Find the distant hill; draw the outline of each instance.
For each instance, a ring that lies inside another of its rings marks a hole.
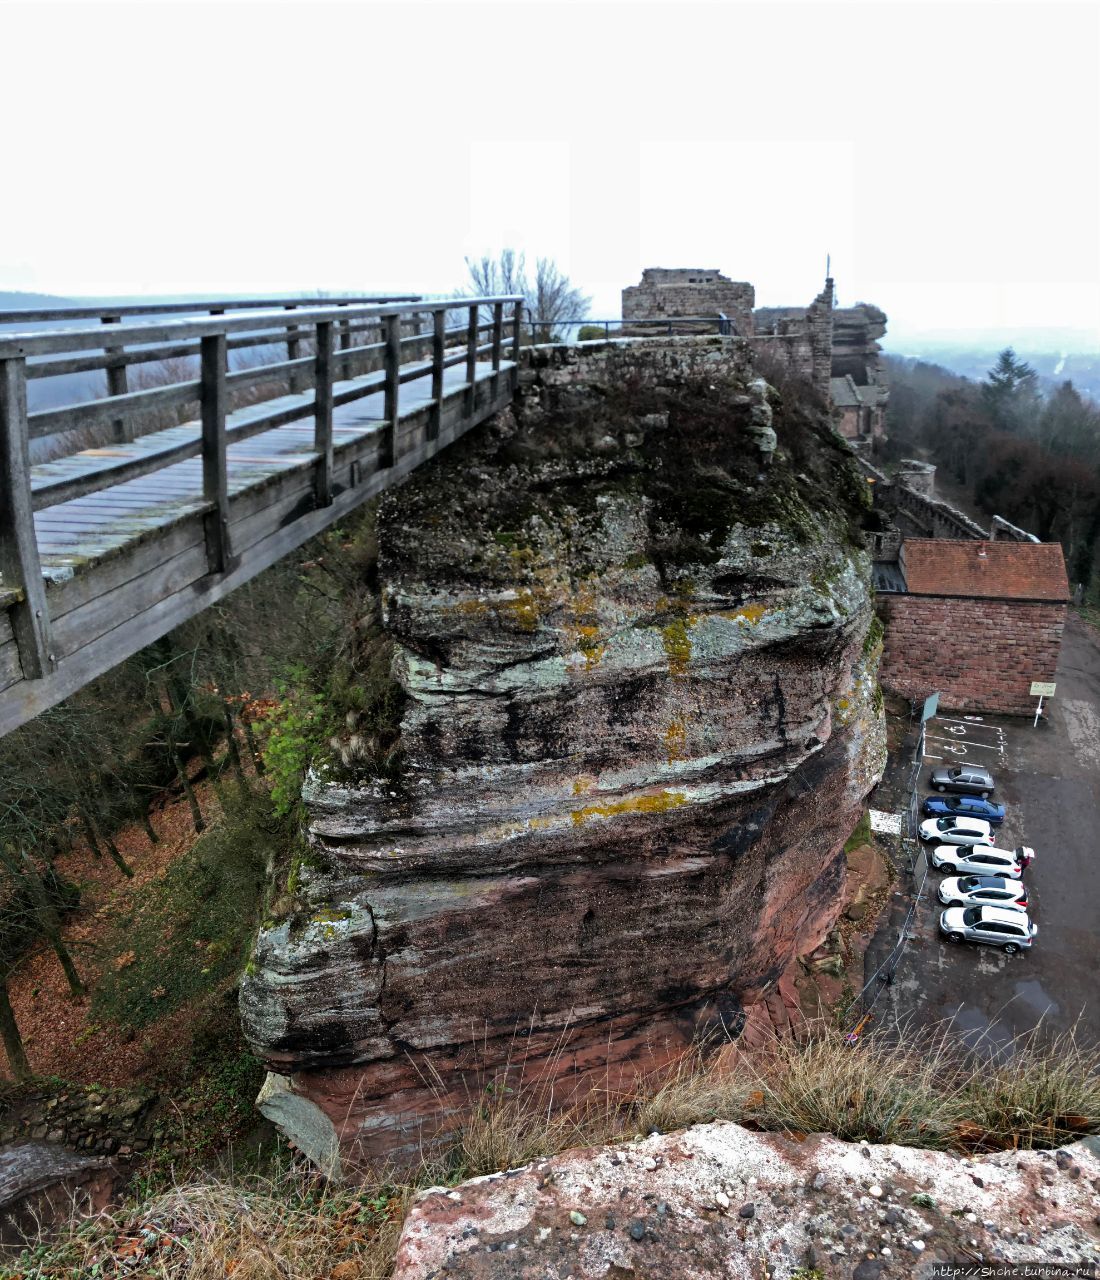
[[[1035,369],[1045,390],[1068,380],[1084,395],[1100,403],[1100,348],[1095,335],[1083,330],[1045,330],[1012,332],[1006,331],[905,334],[888,334],[882,345],[887,354],[920,359],[976,381],[982,381],[995,362],[999,352],[1009,346]]]
[[[27,309],[39,309],[54,307],[76,305],[76,300],[68,297],[30,292],[6,291],[0,291],[0,310]]]

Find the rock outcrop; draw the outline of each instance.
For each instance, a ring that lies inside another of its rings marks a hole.
[[[747,343],[719,338],[624,342],[534,350],[515,410],[472,435],[383,501],[378,526],[385,626],[396,644],[393,672],[405,695],[402,767],[386,778],[352,780],[319,766],[307,790],[311,850],[291,916],[262,930],[241,1000],[247,1033],[272,1070],[260,1106],[318,1161],[352,1162],[418,1150],[421,1123],[444,1125],[504,1070],[558,1080],[560,1093],[619,1082],[659,1064],[701,1033],[737,1036],[747,1007],[765,998],[790,960],[820,943],[838,913],[844,843],[885,760],[863,524],[866,487],[828,422],[754,381]]]
[[[951,1264],[975,1269],[966,1273],[997,1275],[997,1263],[1042,1263],[1070,1274],[1091,1274],[1100,1263],[1100,1229],[1096,1218],[1100,1179],[1096,1138],[1057,1152],[1008,1152],[974,1158],[904,1147],[855,1145],[817,1134],[800,1142],[719,1122],[635,1143],[568,1153],[512,1171],[422,1193],[406,1220],[393,1280],[566,1280],[664,1276],[684,1280],[756,1280],[765,1275],[777,1280],[910,1280]]]

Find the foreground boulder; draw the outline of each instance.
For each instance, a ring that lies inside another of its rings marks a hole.
[[[378,528],[384,626],[394,644],[393,673],[403,700],[400,766],[348,768],[384,740],[378,725],[352,724],[338,764],[318,767],[307,791],[311,852],[297,879],[293,910],[263,930],[241,994],[245,1031],[272,1071],[259,1105],[303,1151],[334,1170],[418,1151],[507,1073],[557,1082],[561,1102],[594,1084],[615,1088],[677,1056],[700,1033],[734,1037],[792,960],[819,945],[842,907],[843,847],[885,762],[864,522],[867,489],[824,412],[776,395],[752,370],[746,345],[735,339],[677,340],[535,351],[517,408],[464,440],[383,501]]]
[[[887,1280],[932,1275],[935,1264],[976,1265],[1032,1261],[1095,1268],[1100,1262],[1098,1139],[1090,1139],[1057,1152],[1007,1152],[973,1159],[907,1147],[855,1145],[817,1134],[800,1141],[717,1122],[641,1142],[570,1153],[517,1170],[423,1193],[410,1210],[399,1248],[394,1280],[594,1280],[659,1277],[678,1280],[795,1280]]]

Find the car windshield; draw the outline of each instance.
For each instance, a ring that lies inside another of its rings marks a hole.
[[[963,917],[964,923],[968,926],[972,926],[981,919],[981,907],[973,907],[964,911]]]
[[[974,889],[982,886],[982,878],[975,876],[969,876],[959,879],[959,888],[963,891],[968,892]]]

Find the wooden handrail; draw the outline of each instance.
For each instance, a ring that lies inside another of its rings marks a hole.
[[[256,311],[248,316],[230,316],[168,321],[155,324],[126,326],[125,335],[128,344],[164,342],[186,337],[199,338],[219,333],[237,333],[287,327],[288,318],[285,310]],[[0,335],[0,358],[65,353],[80,350],[99,350],[105,346],[102,328],[28,332]],[[400,305],[349,305],[341,309],[341,317],[368,319],[452,311],[472,306],[487,306],[497,302],[508,304],[522,303],[522,299],[513,294],[464,300],[457,303],[453,299]],[[294,309],[293,320],[296,325],[311,325],[330,318],[336,308],[329,306]]]
[[[28,322],[103,318],[104,322],[113,322],[127,316],[195,313],[204,311],[221,314],[231,310],[256,310],[278,307],[294,308],[315,305],[323,300],[315,298],[293,298],[243,299],[220,299],[198,300],[174,303],[126,304],[114,305],[107,303],[97,305],[42,308],[21,308],[0,310],[0,325]],[[342,307],[357,304],[373,304],[421,301],[421,295],[403,294],[399,295],[360,295],[329,300],[328,305]]]

